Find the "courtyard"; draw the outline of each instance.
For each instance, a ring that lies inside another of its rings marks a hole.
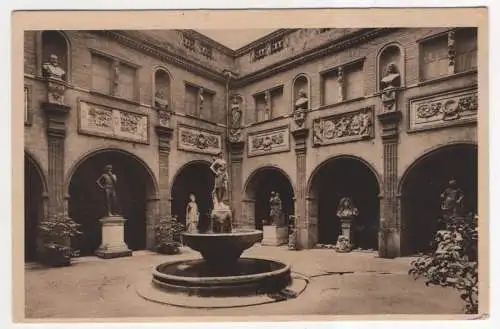
[[[239,316],[272,315],[276,316],[299,315],[327,315],[426,314],[463,314],[462,305],[459,294],[451,289],[431,286],[426,287],[422,279],[414,281],[407,273],[411,257],[388,259],[379,258],[377,252],[362,252],[338,253],[330,249],[316,249],[292,251],[284,247],[262,246],[258,244],[244,252],[243,257],[262,257],[279,260],[291,265],[292,271],[308,277],[308,287],[297,298],[279,302],[243,307],[211,309],[178,307],[148,301],[139,296],[136,290],[137,282],[150,282],[153,267],[163,262],[199,258],[200,254],[186,247],[182,247],[180,255],[166,256],[147,251],[138,251],[131,257],[106,260],[90,256],[75,258],[71,267],[47,268],[35,263],[27,263],[25,273],[25,315],[27,320],[42,319],[61,319],[90,318],[94,319],[119,318],[204,316]]]

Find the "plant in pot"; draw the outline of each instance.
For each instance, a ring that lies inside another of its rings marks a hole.
[[[76,223],[73,219],[62,213],[54,214],[42,220],[38,226],[43,243],[42,262],[48,265],[55,266],[67,266],[71,264],[71,257],[76,256],[79,252],[76,250],[72,250],[70,246],[71,238],[81,234],[79,230],[80,224]]]
[[[158,253],[172,255],[180,253],[180,234],[184,228],[182,224],[177,220],[176,216],[167,216],[161,218],[154,228],[156,243],[156,250]]]

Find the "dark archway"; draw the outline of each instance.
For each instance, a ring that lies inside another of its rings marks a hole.
[[[320,165],[312,177],[309,190],[309,216],[318,222],[317,242],[324,244],[335,244],[341,232],[341,225],[336,213],[341,198],[350,197],[357,208],[359,213],[352,226],[354,238],[354,248],[378,250],[378,236],[380,212],[379,187],[379,182],[374,170],[363,160],[355,157],[347,156],[341,156],[328,160]]]
[[[402,254],[411,254],[428,251],[436,230],[439,229],[438,219],[441,215],[441,195],[450,179],[456,179],[458,186],[465,192],[464,205],[466,211],[477,212],[478,170],[477,146],[472,144],[457,144],[442,147],[426,154],[414,162],[406,172],[402,179],[400,186],[402,213],[402,222],[406,228]]]
[[[38,230],[37,228],[38,224],[45,214],[44,213],[43,196],[45,192],[45,182],[40,168],[34,159],[29,155],[25,153],[24,160],[24,216],[25,220],[24,224],[25,228],[24,244],[25,250],[25,261],[28,262],[37,260],[37,248]]]
[[[250,204],[251,209],[247,209],[247,213],[253,217],[256,229],[262,229],[263,225],[263,220],[269,219],[270,207],[269,202],[272,190],[279,193],[282,203],[282,208],[286,220],[288,220],[290,215],[294,215],[294,190],[289,178],[281,169],[275,167],[267,166],[258,169],[251,174],[245,186],[245,195],[247,200],[252,200]]]
[[[102,172],[105,165],[111,164],[118,179],[116,186],[118,202],[121,214],[126,219],[124,237],[125,241],[131,250],[141,250],[146,248],[147,238],[146,225],[150,219],[146,218],[148,201],[155,192],[155,184],[147,167],[135,156],[127,152],[117,149],[105,149],[93,153],[85,157],[76,167],[69,182],[69,216],[81,225],[82,235],[73,239],[72,243],[74,248],[80,250],[80,255],[92,255],[101,243],[101,226],[99,219],[105,216],[105,201],[103,192],[98,188],[96,181]]]
[[[173,181],[171,192],[172,199],[171,208],[171,213],[176,216],[181,222],[185,224],[186,214],[186,207],[189,201],[189,194],[192,193],[195,195],[200,215],[199,220],[199,225],[198,229],[205,232],[209,227],[210,222],[209,220],[210,212],[213,207],[212,192],[214,185],[214,176],[210,168],[210,163],[205,161],[193,161],[183,166],[178,172]]]

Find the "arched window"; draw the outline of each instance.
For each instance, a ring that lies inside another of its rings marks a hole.
[[[43,64],[51,61],[51,56],[57,56],[57,60],[58,64],[66,73],[63,77],[64,80],[69,81],[70,63],[69,48],[69,44],[67,39],[65,35],[58,31],[51,30],[49,31],[43,31],[41,34],[41,54],[40,69]],[[41,74],[41,68],[40,71]]]
[[[171,93],[170,91],[171,81],[169,73],[163,68],[156,68],[154,75],[154,82],[153,103],[154,107],[160,109],[171,109]]]

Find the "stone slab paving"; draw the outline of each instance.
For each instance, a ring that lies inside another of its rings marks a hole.
[[[26,292],[25,312],[28,319],[41,318],[86,318],[131,317],[231,316],[260,315],[342,315],[365,314],[462,314],[462,303],[456,291],[439,287],[426,287],[421,279],[416,281],[407,276],[410,258],[384,259],[378,258],[376,253],[354,252],[341,255],[332,250],[321,249],[290,251],[285,247],[271,247],[256,245],[244,253],[243,257],[255,257],[276,259],[291,264],[292,270],[311,278],[308,287],[297,299],[262,305],[224,309],[198,309],[177,307],[151,302],[140,297],[136,290],[137,274],[148,270],[165,261],[198,258],[199,254],[187,248],[182,248],[182,255],[167,256],[145,251],[134,253],[133,257],[106,260],[90,257],[75,258],[73,266],[62,268],[46,268],[36,265],[28,265],[25,272]]]

